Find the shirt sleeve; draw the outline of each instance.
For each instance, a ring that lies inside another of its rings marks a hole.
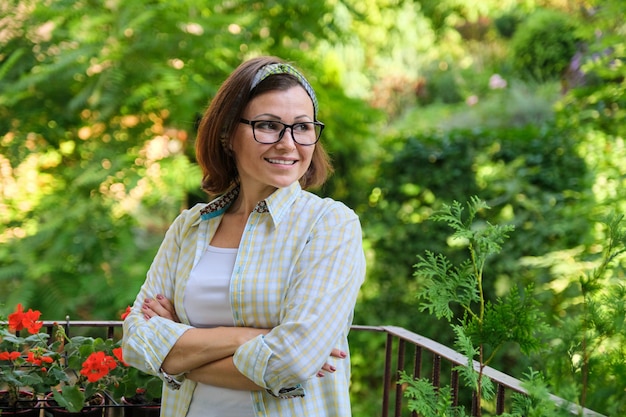
[[[347,349],[347,334],[352,321],[353,312],[359,290],[365,276],[365,258],[363,252],[361,226],[355,213],[336,201],[327,211],[320,216],[312,228],[302,252],[295,255],[296,263],[281,309],[281,323],[265,336],[255,338],[240,346],[233,357],[236,368],[257,384],[266,388],[277,395],[281,389],[295,386],[314,376],[328,359],[332,348]]]
[[[129,364],[147,373],[164,377],[160,369],[163,361],[180,336],[192,326],[172,321],[161,317],[156,317],[146,320],[141,309],[145,298],[153,298],[158,294],[162,294],[169,299],[173,299],[175,291],[175,282],[177,260],[181,249],[180,238],[185,223],[184,215],[180,215],[169,228],[149,270],[146,279],[137,296],[129,314],[124,321],[123,344],[124,359]]]

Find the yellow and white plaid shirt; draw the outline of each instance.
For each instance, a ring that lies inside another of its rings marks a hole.
[[[256,416],[287,416],[346,417],[351,415],[349,396],[350,360],[328,357],[333,347],[349,352],[347,338],[359,289],[365,277],[365,265],[360,224],[357,215],[341,203],[305,192],[297,182],[286,188],[279,189],[257,206],[249,218],[242,237],[230,284],[231,303],[235,325],[273,329],[269,334],[255,338],[240,347],[234,355],[235,366],[245,375],[257,384],[277,393],[280,389],[301,384],[307,393],[303,398],[278,399],[265,391],[251,392]],[[191,271],[207,248],[217,229],[224,212],[239,193],[236,188],[208,204],[199,204],[181,213],[168,230],[129,315],[124,322],[124,357],[128,363],[152,374],[159,375],[162,362],[176,341],[190,326],[182,304],[185,289]],[[161,415],[165,417],[185,417],[196,383],[185,378],[179,391],[164,387]],[[172,300],[181,323],[157,317],[145,321],[141,309],[143,300],[161,294]],[[335,365],[337,372],[318,378],[316,374],[325,362]]]

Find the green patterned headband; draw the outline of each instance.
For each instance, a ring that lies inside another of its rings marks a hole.
[[[311,98],[314,108],[314,119],[317,120],[318,106],[318,102],[314,90],[304,76],[293,67],[291,65],[284,63],[275,63],[266,65],[258,70],[254,78],[250,89],[251,91],[262,81],[271,75],[282,74],[290,74],[297,78],[297,79]]]

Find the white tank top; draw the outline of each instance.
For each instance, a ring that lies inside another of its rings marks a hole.
[[[230,302],[230,280],[236,259],[238,248],[222,248],[210,246],[202,256],[199,262],[192,270],[185,292],[183,304],[191,325],[198,327],[234,326]],[[250,392],[229,389],[198,383],[195,389],[189,409],[186,417],[251,417],[255,415]]]

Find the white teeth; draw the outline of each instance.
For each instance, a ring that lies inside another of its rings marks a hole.
[[[295,164],[296,161],[290,160],[284,160],[272,159],[268,159],[267,158],[268,162],[275,164],[287,165],[291,165]]]

